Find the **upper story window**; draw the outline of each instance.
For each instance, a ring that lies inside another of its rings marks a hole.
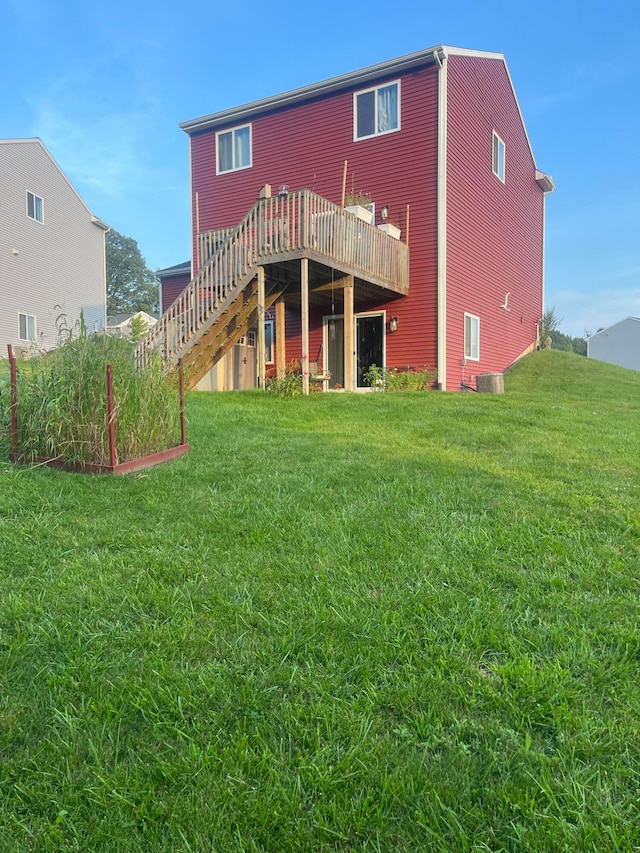
[[[493,135],[492,168],[493,172],[504,184],[505,180],[505,143],[494,130]]]
[[[217,166],[216,175],[252,167],[252,145],[251,124],[216,133]]]
[[[354,93],[354,140],[358,140],[392,132],[400,129],[400,81],[360,92]]]
[[[43,202],[42,198],[27,190],[27,216],[32,219],[41,223],[43,223]]]
[[[479,354],[479,342],[480,320],[477,316],[466,313],[464,315],[464,355],[465,359],[478,361],[480,357]]]
[[[36,316],[20,313],[18,314],[19,328],[19,340],[33,342],[36,340]]]

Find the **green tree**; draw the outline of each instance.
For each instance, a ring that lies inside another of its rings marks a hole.
[[[548,334],[558,330],[563,321],[558,315],[554,305],[545,311],[542,318],[542,327],[544,332]]]
[[[130,325],[130,333],[129,338],[133,343],[137,343],[147,336],[148,329],[147,324],[143,318],[139,316],[135,316],[131,318]]]
[[[135,240],[125,236],[112,229],[106,236],[107,315],[111,316],[121,313],[134,313],[141,310],[150,313],[157,313],[159,306],[159,282],[154,273],[148,269]]]

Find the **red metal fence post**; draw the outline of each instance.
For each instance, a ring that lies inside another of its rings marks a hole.
[[[186,428],[184,406],[184,372],[182,359],[179,359],[179,389],[180,411],[180,421],[181,441],[181,445],[186,444]]]
[[[14,453],[18,454],[18,428],[17,405],[17,376],[16,361],[13,352],[12,344],[7,344],[10,366],[10,400],[11,416],[12,438],[12,444]]]
[[[110,464],[111,468],[115,468],[116,462],[115,435],[114,415],[113,394],[113,375],[112,364],[107,365],[107,404],[108,426],[109,456]]]

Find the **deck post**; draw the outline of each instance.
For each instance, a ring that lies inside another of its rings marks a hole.
[[[285,325],[285,300],[282,296],[277,299],[275,309],[275,327],[276,349],[277,373],[278,379],[284,379],[286,372],[286,348]]]
[[[301,365],[302,375],[302,388],[304,396],[309,394],[309,280],[308,273],[309,263],[308,258],[301,258],[301,327],[302,349]]]
[[[264,267],[259,266],[257,273],[257,301],[258,299],[257,311],[257,387],[263,390],[265,389],[265,373],[266,369],[265,360],[265,323],[264,319],[265,309],[265,274]]]
[[[354,280],[353,276],[348,276],[345,280],[343,289],[344,297],[344,385],[346,392],[351,392],[355,391],[354,350]]]

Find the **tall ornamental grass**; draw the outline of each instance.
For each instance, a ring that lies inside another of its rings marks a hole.
[[[144,368],[136,368],[131,343],[104,335],[87,335],[82,323],[77,331],[62,330],[60,345],[53,351],[33,357],[17,370],[18,453],[32,460],[41,457],[74,463],[109,464],[107,393],[107,365],[112,364],[113,374],[115,440],[117,461],[121,463],[166,449],[178,443],[179,408],[175,384],[168,381],[162,359],[152,357]],[[8,425],[8,394],[3,396],[3,422]]]

